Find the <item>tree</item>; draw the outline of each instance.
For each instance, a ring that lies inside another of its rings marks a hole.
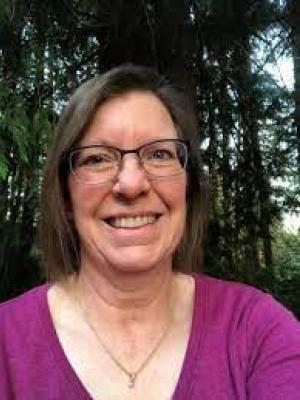
[[[298,154],[297,159],[298,175],[300,178],[300,4],[295,0],[288,0],[287,3],[287,10],[291,35],[291,44],[292,52],[294,67],[295,91],[294,90],[295,108],[295,114],[294,121],[295,119],[296,139],[296,146]]]

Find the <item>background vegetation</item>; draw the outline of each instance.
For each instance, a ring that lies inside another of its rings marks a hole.
[[[199,134],[202,140],[203,158],[211,178],[212,198],[211,220],[207,242],[206,269],[214,275],[250,282],[271,292],[300,316],[300,236],[282,232],[280,221],[284,211],[299,211],[300,135],[300,3],[295,0],[184,0],[43,0],[0,0],[0,285],[0,297],[4,299],[18,294],[42,280],[37,263],[35,239],[38,217],[38,197],[44,160],[60,110],[75,87],[88,78],[120,63],[129,62],[153,66],[188,89],[195,101],[200,125]],[[265,67],[276,64],[279,57],[290,57],[294,64],[295,87],[292,91],[278,83]]]

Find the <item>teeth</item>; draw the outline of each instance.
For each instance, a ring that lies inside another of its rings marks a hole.
[[[110,225],[111,225],[117,228],[135,228],[154,223],[157,217],[153,216],[137,216],[135,217],[129,217],[113,218],[109,220]]]

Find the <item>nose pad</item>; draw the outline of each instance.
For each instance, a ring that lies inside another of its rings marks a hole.
[[[113,191],[115,194],[122,195],[125,197],[133,198],[145,193],[150,189],[150,184],[145,172],[137,156],[133,154],[128,154],[123,157],[121,166],[114,185],[113,187]]]

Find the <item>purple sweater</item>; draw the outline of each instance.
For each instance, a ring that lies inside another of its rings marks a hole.
[[[196,289],[192,329],[186,354],[178,383],[172,398],[175,400],[300,400],[300,325],[293,316],[270,296],[245,285],[222,281],[202,275],[196,277]],[[64,354],[55,332],[47,302],[48,285],[45,285],[34,289],[16,299],[3,303],[0,307],[0,400],[76,400],[91,400],[90,396],[74,372]]]

